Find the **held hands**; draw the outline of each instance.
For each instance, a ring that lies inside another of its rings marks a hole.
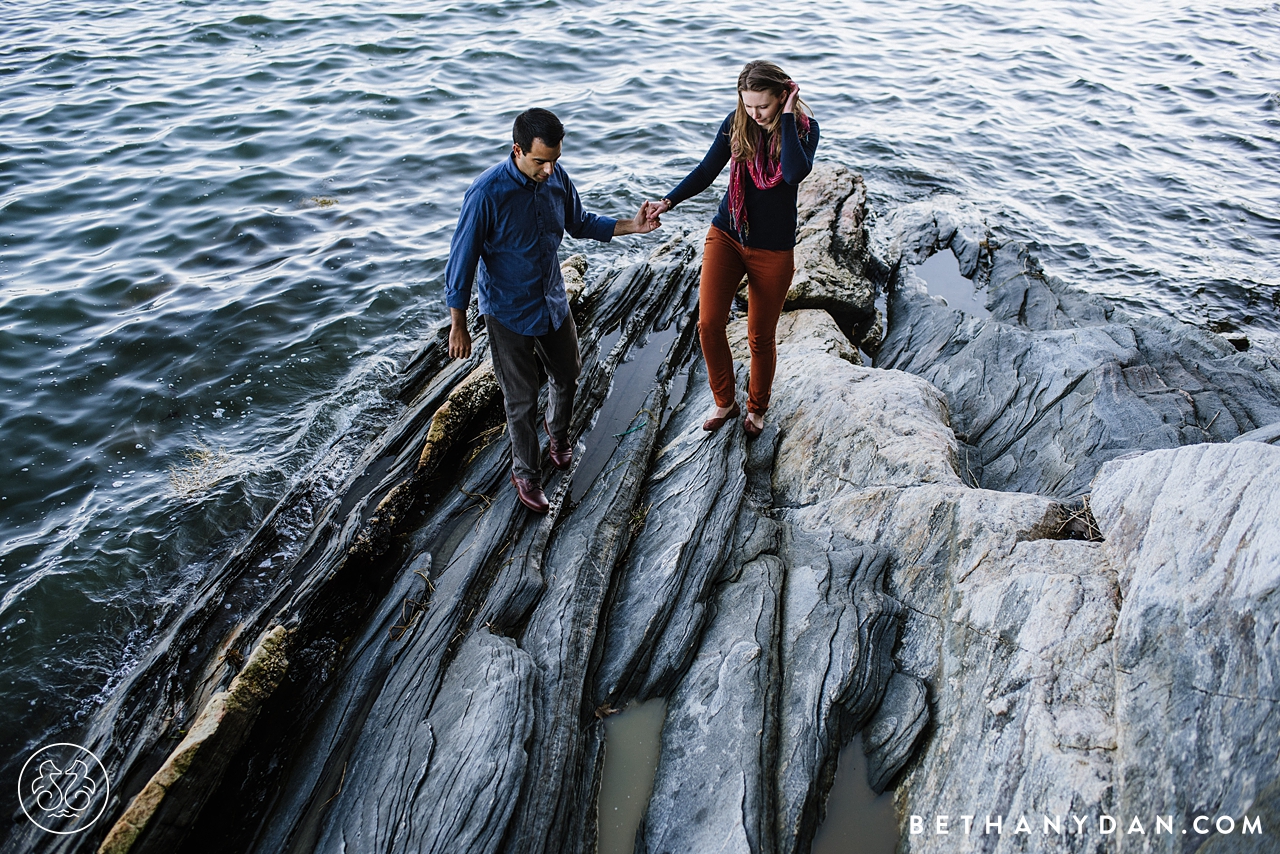
[[[648,233],[656,229],[661,225],[656,209],[658,203],[650,201],[644,201],[634,220],[637,222],[637,233]]]
[[[660,227],[661,223],[655,210],[660,203],[645,200],[637,213],[632,219],[615,221],[614,235],[637,234],[646,234]]]
[[[667,199],[663,199],[659,201],[644,203],[647,208],[647,216],[649,221],[653,224],[653,229],[661,226],[660,216],[672,208],[671,202]]]
[[[664,198],[664,199],[652,203],[652,215],[656,221],[660,215],[667,212],[672,209],[673,205],[669,199]]]
[[[644,234],[650,232],[661,226],[657,210],[659,202],[645,201],[632,221],[635,228],[635,233]]]

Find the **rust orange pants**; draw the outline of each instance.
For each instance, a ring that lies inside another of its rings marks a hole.
[[[735,399],[735,382],[733,362],[726,331],[730,307],[744,273],[748,279],[748,343],[750,356],[747,411],[762,414],[768,409],[776,363],[776,326],[793,277],[794,251],[757,249],[743,246],[719,228],[711,226],[705,241],[699,293],[699,335],[712,393],[718,406],[730,407]]]

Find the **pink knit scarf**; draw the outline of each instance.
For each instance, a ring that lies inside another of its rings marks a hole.
[[[769,189],[778,185],[782,180],[780,156],[776,159],[771,157],[769,139],[762,134],[752,161],[734,159],[731,168],[728,196],[732,226],[742,239],[746,239],[749,230],[748,226],[744,187],[748,174],[757,189]],[[807,137],[810,125],[809,117],[797,110],[794,114],[800,137]]]

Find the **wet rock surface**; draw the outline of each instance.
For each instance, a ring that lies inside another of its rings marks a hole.
[[[783,577],[782,561],[775,555],[752,556],[716,599],[720,612],[705,635],[703,647],[671,699],[663,729],[660,759],[649,805],[636,849],[643,852],[722,850],[728,852],[775,850],[774,829],[770,824],[774,796],[771,758],[764,745],[764,733],[775,727],[780,669],[775,642]]]
[[[303,481],[222,566],[83,736],[117,776],[103,826],[72,838],[13,834],[5,850],[145,851],[593,852],[606,717],[637,699],[665,698],[662,749],[637,851],[805,852],[822,817],[840,748],[861,731],[872,788],[895,790],[904,851],[955,851],[957,836],[909,833],[909,816],[1002,818],[1005,831],[965,840],[981,851],[1093,851],[1111,844],[1097,834],[1040,835],[1040,816],[1158,815],[1276,815],[1280,773],[1274,768],[1279,548],[1274,524],[1280,456],[1266,427],[1280,421],[1280,376],[1274,363],[1177,323],[1137,319],[1044,275],[1020,246],[998,247],[964,206],[907,205],[868,234],[862,180],[838,167],[821,167],[803,188],[797,288],[779,325],[777,378],[763,436],[748,441],[739,422],[708,434],[700,426],[712,403],[695,338],[699,235],[675,235],[647,260],[586,276],[580,258],[566,263],[585,364],[570,432],[578,444],[570,471],[544,470],[552,513],[533,517],[514,500],[500,399],[478,321],[472,358],[449,362],[442,326],[403,370],[397,421],[370,441],[357,472],[311,515],[304,542],[267,590],[245,584],[319,488]],[[971,318],[932,299],[911,266],[946,248],[986,291],[991,317]],[[875,322],[875,281],[890,286],[888,335],[869,369],[854,345]],[[1203,836],[1145,836],[1151,850],[1192,851]],[[745,322],[735,321],[730,336],[745,385]],[[1014,831],[1024,814],[1037,834]]]

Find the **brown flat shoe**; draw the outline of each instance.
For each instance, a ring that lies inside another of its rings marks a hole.
[[[512,485],[516,488],[518,500],[533,512],[540,514],[546,514],[550,508],[549,502],[540,484],[535,480],[516,477],[513,472],[510,477]]]
[[[703,427],[705,431],[712,432],[718,430],[726,423],[734,419],[742,412],[736,400],[731,409],[722,416],[709,419],[704,422]]]
[[[557,469],[566,470],[572,465],[573,454],[573,444],[567,440],[560,442],[552,435],[548,422],[544,419],[544,424],[549,440],[549,446],[548,451],[551,462]]]
[[[763,431],[763,426],[757,427],[751,422],[749,415],[744,416],[743,423],[744,432],[751,438],[756,438],[760,436]]]

